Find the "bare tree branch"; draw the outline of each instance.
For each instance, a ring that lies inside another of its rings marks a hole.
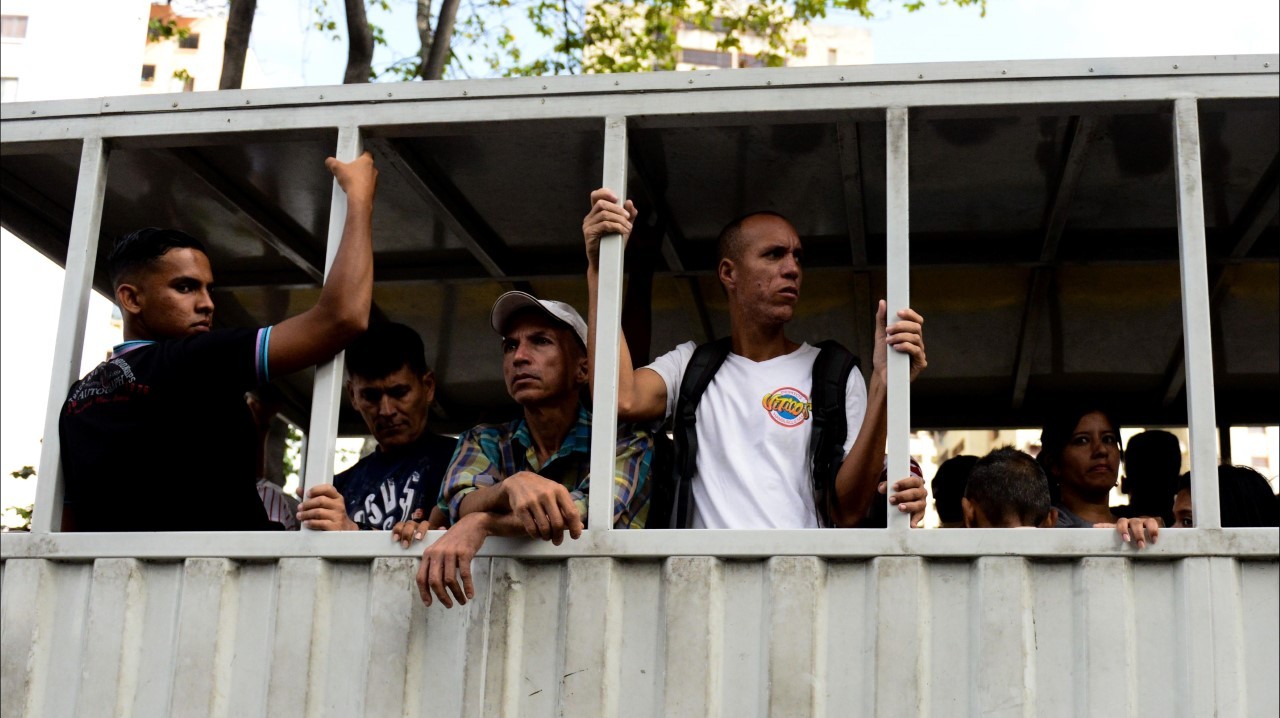
[[[423,79],[432,79],[425,74],[429,63],[430,50],[433,44],[433,34],[431,24],[431,18],[432,0],[416,0],[417,25],[420,42],[418,70],[417,74]]]
[[[440,12],[430,50],[429,56],[422,75],[424,79],[433,80],[441,79],[450,55],[450,46],[457,12],[459,5],[459,0],[442,0]]]
[[[256,8],[256,0],[231,0],[224,45],[224,53],[219,84],[219,89],[241,89],[245,64],[253,20]]]
[[[370,81],[373,50],[373,35],[366,14],[364,0],[344,0],[348,30],[349,52],[343,84],[366,83]]]

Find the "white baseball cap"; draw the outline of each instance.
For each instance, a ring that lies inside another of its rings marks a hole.
[[[504,328],[515,313],[530,308],[535,308],[555,321],[568,326],[580,340],[585,350],[587,343],[587,326],[581,315],[570,304],[552,300],[540,300],[525,292],[517,291],[510,291],[498,297],[491,310],[491,327],[501,336],[504,332]]]

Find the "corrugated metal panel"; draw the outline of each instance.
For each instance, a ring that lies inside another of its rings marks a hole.
[[[423,607],[413,586],[416,559],[384,557],[362,562],[292,557],[263,563],[196,557],[185,561],[8,559],[3,564],[3,716],[603,716],[909,716],[1276,715],[1280,708],[1279,563],[1212,556],[1150,562],[1103,556],[1056,561],[1008,557],[942,560],[903,556],[848,561],[793,556],[737,561],[696,556],[641,561],[594,557],[542,562],[497,557],[475,561],[477,599],[464,608]]]

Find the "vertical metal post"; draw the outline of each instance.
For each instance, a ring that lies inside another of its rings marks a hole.
[[[886,245],[887,322],[891,324],[896,320],[896,311],[909,306],[909,176],[908,153],[908,109],[901,107],[891,107],[886,110],[886,150],[887,234]],[[910,475],[910,401],[910,356],[894,351],[887,351],[887,468],[890,492],[895,481]],[[888,528],[905,532],[910,526],[909,515],[891,509],[888,513]]]
[[[98,242],[107,175],[108,148],[102,138],[90,137],[83,142],[72,221],[65,264],[65,274],[44,428],[32,525],[33,533],[47,533],[59,529],[62,521],[64,491],[60,457],[59,416],[72,383],[78,379]]]
[[[317,367],[314,385],[310,426],[305,446],[303,489],[332,481],[337,428],[343,382],[344,352],[339,352],[331,361]],[[325,276],[327,280],[344,232],[347,207],[346,196],[335,178],[332,185],[332,192],[326,251]],[[339,161],[350,162],[357,158],[362,150],[359,127],[348,126],[340,128],[335,156]]]
[[[1193,98],[1180,98],[1174,102],[1174,129],[1178,207],[1178,223],[1189,436],[1195,526],[1203,528],[1221,527],[1215,439],[1215,400],[1213,382],[1212,353],[1203,194],[1197,101]]]
[[[604,236],[600,242],[599,279],[595,341],[593,416],[591,455],[592,489],[589,496],[588,525],[593,530],[612,529],[614,484],[613,480],[617,437],[617,408],[620,324],[623,292],[623,265],[624,243],[620,233]],[[625,204],[627,186],[627,117],[612,116],[605,119],[605,141],[603,159],[603,186],[611,188]]]

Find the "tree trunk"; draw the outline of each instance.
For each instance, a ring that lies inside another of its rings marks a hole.
[[[366,14],[364,0],[345,0],[345,4],[349,45],[348,59],[343,84],[368,83],[370,79],[373,50],[373,38]]]
[[[422,72],[422,78],[429,80],[436,80],[441,79],[450,55],[450,46],[459,0],[442,0],[440,12],[426,64]]]
[[[241,88],[245,63],[257,0],[230,0],[230,5],[224,47],[224,54],[219,85],[220,90]]]
[[[430,49],[433,43],[433,36],[431,24],[431,17],[432,0],[416,0],[417,27],[420,40],[419,59],[417,74],[421,79],[430,79],[426,73],[429,62]]]

